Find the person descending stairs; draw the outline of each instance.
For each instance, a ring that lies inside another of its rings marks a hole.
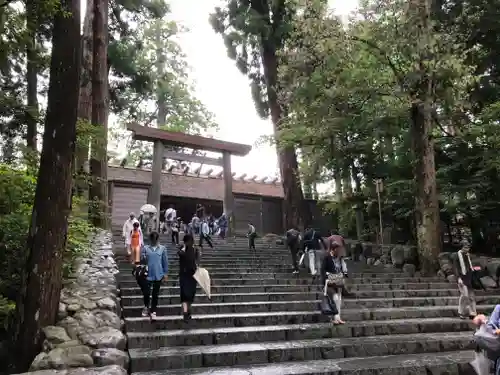
[[[397,270],[348,262],[350,294],[342,303],[342,317],[347,324],[334,326],[317,308],[323,293],[319,284],[314,284],[304,269],[297,275],[290,270],[290,252],[283,245],[249,254],[246,238],[237,238],[228,242],[214,244],[214,249],[203,249],[200,265],[207,268],[212,279],[212,298],[210,302],[202,292],[197,293],[190,320],[183,319],[179,289],[177,249],[167,242],[169,258],[169,278],[163,283],[155,322],[142,315],[142,296],[125,259],[120,265],[119,284],[131,363],[130,372],[135,375],[240,375],[332,374],[339,375],[370,374],[391,375],[422,374],[445,375],[472,374],[469,362],[474,358],[471,323],[458,317],[456,308],[459,295],[456,286],[436,277],[410,277]],[[500,296],[484,293],[477,293],[478,312],[490,312]]]

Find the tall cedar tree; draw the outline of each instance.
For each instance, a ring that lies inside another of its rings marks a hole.
[[[438,257],[441,249],[439,203],[437,189],[435,158],[435,150],[433,134],[434,123],[432,115],[434,94],[437,83],[434,78],[435,74],[430,67],[434,57],[427,46],[432,46],[434,40],[431,18],[431,8],[432,2],[428,0],[412,0],[409,5],[409,10],[413,11],[419,43],[417,43],[418,58],[415,62],[415,70],[420,78],[416,83],[411,94],[412,104],[410,109],[412,149],[415,157],[414,172],[416,191],[415,197],[417,238],[420,255],[421,268],[426,273],[433,274],[439,268]],[[422,44],[427,48],[421,48]]]
[[[107,224],[107,209],[108,199],[107,194],[107,115],[108,79],[108,65],[107,61],[108,43],[108,4],[107,0],[94,0],[93,34],[92,88],[92,115],[91,113],[92,124],[97,130],[93,135],[92,140],[90,166],[91,175],[90,198],[94,203],[91,208],[91,218],[95,226],[105,228]]]
[[[88,126],[91,122],[92,102],[92,77],[93,45],[93,24],[94,4],[94,0],[86,0],[86,12],[84,22],[82,40],[82,51],[80,88],[79,99],[78,117],[80,126],[78,128],[77,140],[75,156],[75,172],[77,176],[76,187],[76,193],[80,196],[88,198],[88,180],[87,176],[89,159],[88,155],[89,151],[90,137],[88,133]]]
[[[249,1],[245,0],[227,0],[227,8],[223,9],[217,8],[215,14],[211,18],[211,22],[215,30],[224,36],[229,56],[235,58],[241,71],[252,79],[253,83],[252,91],[259,113],[265,116],[270,115],[274,128],[275,137],[279,140],[280,124],[286,115],[285,109],[278,100],[278,53],[283,46],[287,37],[288,24],[295,13],[295,5],[285,0],[274,1],[270,0]],[[284,195],[285,221],[287,228],[308,226],[311,222],[311,214],[308,206],[305,202],[299,176],[296,152],[294,146],[288,145],[278,149],[278,156]],[[267,96],[267,103],[262,102],[259,96],[260,92],[265,92]],[[261,77],[261,67],[263,72]]]
[[[27,70],[26,74],[27,88],[27,97],[26,120],[27,127],[26,136],[26,142],[28,149],[37,152],[37,134],[38,108],[38,101],[37,97],[38,93],[38,68],[36,46],[36,35],[38,20],[36,0],[28,0],[26,3],[26,27],[28,36],[26,51]]]
[[[71,208],[72,169],[75,149],[80,67],[80,0],[61,0],[61,8],[54,16],[48,102],[39,172],[30,228],[27,241],[28,252],[23,281],[16,308],[17,321],[14,340],[17,349],[15,353],[16,371],[21,372],[27,371],[32,361],[41,349],[41,328],[55,323],[59,304],[62,285],[62,257],[67,241],[68,219]]]

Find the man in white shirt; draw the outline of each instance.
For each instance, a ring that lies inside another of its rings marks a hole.
[[[122,235],[123,239],[127,242],[127,239],[133,229],[133,226],[134,222],[140,222],[135,218],[135,213],[131,212],[128,219],[125,222],[123,226]],[[128,243],[124,243],[128,251]]]
[[[210,229],[208,224],[206,220],[203,220],[201,225],[201,229],[199,243],[199,245],[202,249],[204,240],[211,247],[209,248],[214,248],[210,237]]]
[[[173,222],[175,222],[177,217],[177,213],[175,209],[174,210],[173,205],[170,205],[168,209],[165,212],[165,222],[167,229],[168,234],[172,235],[171,234],[171,230]]]

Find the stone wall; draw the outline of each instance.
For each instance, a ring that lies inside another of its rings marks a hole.
[[[75,278],[66,281],[61,296],[61,300],[59,308],[58,321],[55,326],[48,326],[43,329],[44,340],[43,345],[43,351],[35,358],[28,373],[32,375],[90,375],[94,374],[109,375],[123,375],[127,374],[129,359],[126,349],[126,338],[122,331],[123,323],[121,319],[119,298],[115,274],[119,271],[113,257],[112,246],[112,238],[110,232],[101,232],[93,239],[91,256],[78,261]]]
[[[411,276],[415,275],[418,256],[416,246],[395,244],[387,244],[381,245],[376,243],[366,242],[361,242],[362,250],[357,252],[355,246],[360,241],[354,240],[346,239],[346,254],[351,257],[357,256],[368,265],[379,266],[383,266],[389,268],[399,268]]]

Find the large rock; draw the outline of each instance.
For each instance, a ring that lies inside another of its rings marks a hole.
[[[447,277],[454,274],[454,267],[452,257],[452,253],[451,253],[444,252],[439,254],[438,258],[440,269],[444,274]]]
[[[404,265],[403,266],[403,273],[411,277],[415,276],[416,270],[416,266],[412,264],[408,263]]]
[[[31,370],[56,369],[62,369],[76,367],[89,367],[93,365],[93,360],[91,356],[91,350],[86,346],[81,345],[77,346],[64,348],[57,348],[52,350],[48,353],[42,353],[35,358],[30,368]]]
[[[124,368],[128,368],[129,358],[128,353],[118,349],[112,348],[105,348],[101,349],[97,349],[92,352],[92,357],[96,366],[118,365]]]
[[[90,347],[95,348],[114,348],[122,350],[125,350],[126,346],[126,338],[124,334],[119,330],[115,328],[111,327],[102,327],[91,331],[85,332],[87,333],[80,334],[79,338],[82,343]]]
[[[49,326],[42,329],[44,335],[49,344],[54,345],[54,346],[71,340],[71,339],[64,328],[63,327],[55,326]]]
[[[403,266],[405,262],[405,251],[403,247],[401,246],[395,246],[391,251],[390,256],[391,254],[391,259],[393,266],[397,267],[399,268]]]

